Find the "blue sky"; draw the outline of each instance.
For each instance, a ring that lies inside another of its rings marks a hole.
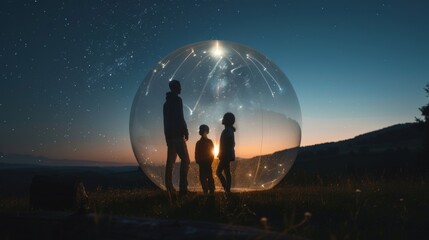
[[[145,76],[157,62],[175,49],[194,42],[217,39],[239,42],[263,53],[282,69],[294,87],[301,105],[303,130],[302,145],[341,140],[394,124],[414,121],[414,117],[419,116],[418,108],[428,102],[423,88],[429,81],[429,4],[424,1],[125,1],[3,1],[0,5],[1,32],[0,65],[1,72],[0,109],[0,153],[21,153],[60,158],[134,162],[128,132],[129,116],[134,95]]]

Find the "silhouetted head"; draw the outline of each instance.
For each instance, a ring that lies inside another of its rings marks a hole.
[[[222,124],[226,126],[232,126],[235,122],[235,117],[233,113],[229,112],[225,113],[222,120]]]
[[[200,125],[199,130],[199,134],[202,135],[204,134],[202,133],[204,133],[208,134],[209,132],[209,127],[207,125],[203,124],[204,125]]]
[[[181,92],[181,85],[179,81],[177,80],[171,80],[169,83],[169,87],[171,91],[177,94],[180,94]]]

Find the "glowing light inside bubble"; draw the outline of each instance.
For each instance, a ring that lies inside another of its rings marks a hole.
[[[218,144],[214,144],[214,146],[213,153],[215,157],[218,157],[219,151],[219,145]]]
[[[298,100],[291,84],[282,71],[264,55],[251,48],[235,43],[223,41],[207,41],[193,44],[177,49],[157,63],[144,79],[134,99],[130,122],[130,134],[133,151],[142,170],[157,186],[164,189],[164,178],[166,154],[167,149],[163,129],[162,106],[165,100],[165,94],[168,90],[168,80],[177,79],[182,85],[183,113],[188,126],[189,138],[187,145],[191,163],[188,176],[189,191],[202,191],[198,176],[198,167],[194,158],[195,145],[200,137],[197,130],[201,124],[207,124],[210,128],[209,138],[215,143],[214,155],[219,155],[219,141],[221,133],[224,128],[221,122],[224,112],[231,112],[235,113],[237,130],[235,136],[236,161],[231,162],[232,191],[263,190],[272,188],[287,174],[295,159],[301,138],[301,114]],[[178,188],[180,161],[177,159],[173,174],[173,185]],[[215,175],[216,189],[222,189]],[[219,160],[215,159],[212,168],[216,169]]]
[[[211,54],[215,57],[222,57],[224,53],[224,50],[221,45],[220,47],[219,41],[216,41],[215,45],[211,50]],[[233,66],[233,63],[232,64]]]

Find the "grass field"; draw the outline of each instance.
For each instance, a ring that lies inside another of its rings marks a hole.
[[[98,189],[89,193],[91,207],[93,212],[102,215],[115,215],[136,216],[169,219],[185,219],[215,222],[253,227],[282,232],[315,239],[423,239],[427,233],[429,208],[428,177],[420,177],[389,179],[377,179],[369,177],[339,179],[335,181],[317,183],[305,185],[287,185],[267,191],[236,193],[228,198],[221,192],[216,193],[214,199],[207,198],[201,194],[196,193],[181,199],[176,196],[171,197],[165,192],[160,190],[138,189]],[[2,198],[0,202],[0,212],[15,212],[28,210],[28,198]]]

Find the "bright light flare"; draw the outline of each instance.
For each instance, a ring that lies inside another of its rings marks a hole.
[[[214,146],[213,153],[215,158],[217,158],[219,153],[219,145],[218,144],[214,144]]]
[[[216,41],[215,45],[211,50],[211,55],[215,57],[222,57],[224,53],[224,49],[220,46],[219,41]]]

